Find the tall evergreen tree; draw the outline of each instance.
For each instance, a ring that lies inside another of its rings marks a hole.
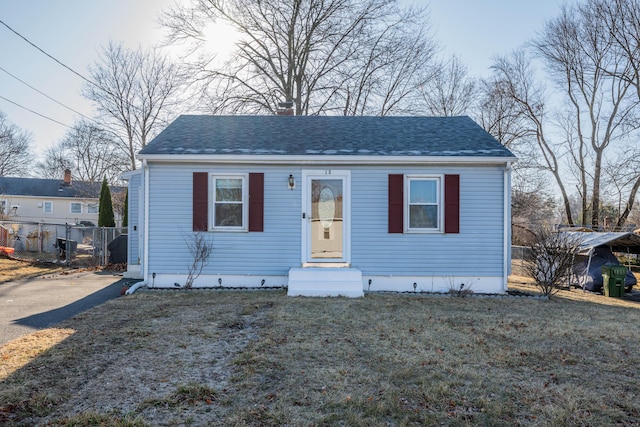
[[[102,184],[100,197],[99,204],[99,210],[98,227],[115,227],[115,220],[110,189],[109,188],[106,177],[104,177]]]

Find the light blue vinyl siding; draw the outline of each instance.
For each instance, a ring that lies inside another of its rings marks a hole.
[[[421,167],[404,168],[359,166],[338,168],[351,170],[351,264],[365,275],[501,276],[503,272],[504,218],[503,182],[505,169],[497,166]],[[150,165],[149,169],[149,273],[184,274],[191,258],[186,243],[192,236],[192,172],[231,173],[263,172],[265,177],[264,212],[264,232],[206,232],[205,236],[213,240],[213,258],[202,274],[239,274],[282,275],[301,264],[301,187],[301,166],[234,166],[208,167],[201,165]],[[444,234],[438,233],[388,234],[388,174],[460,174],[460,234]],[[286,184],[290,173],[296,180],[296,189],[290,190]]]
[[[352,265],[367,275],[419,275],[458,276],[501,275],[503,267],[503,169],[498,167],[431,167],[427,168],[388,169],[384,170],[366,169],[352,169]],[[388,178],[388,174],[460,174],[460,234],[422,233],[388,234]]]
[[[293,190],[288,190],[287,181],[289,174],[294,174],[298,183],[301,175],[290,168],[258,168],[240,169],[236,167],[217,167],[152,165],[150,169],[149,198],[149,272],[181,274],[185,272],[191,258],[187,244],[192,237],[192,172],[205,172],[231,174],[236,173],[263,172],[265,177],[264,214],[264,232],[204,232],[205,237],[212,242],[213,252],[209,265],[205,267],[202,274],[258,274],[262,275],[285,274],[291,267],[300,266],[301,195],[299,186]]]

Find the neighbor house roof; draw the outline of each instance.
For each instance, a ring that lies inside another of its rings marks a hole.
[[[482,128],[468,117],[395,117],[313,116],[233,116],[184,115],[179,117],[140,151],[140,157],[160,155],[255,155],[310,156],[392,156],[485,157],[515,159],[513,154]]]
[[[93,198],[98,199],[100,195],[101,183],[92,183],[76,181],[69,185],[65,185],[64,181],[59,179],[24,178],[10,177],[0,177],[0,198],[4,195],[35,197],[56,197],[79,198]]]

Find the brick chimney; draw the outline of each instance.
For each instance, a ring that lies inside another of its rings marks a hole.
[[[281,102],[279,103],[278,104],[277,115],[280,116],[292,116],[294,115],[293,102]]]
[[[71,186],[71,170],[67,168],[67,169],[64,170],[64,186]]]

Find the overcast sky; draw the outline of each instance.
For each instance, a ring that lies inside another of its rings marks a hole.
[[[171,0],[110,0],[106,1],[70,0],[22,0],[18,1],[3,1],[0,6],[0,19],[40,48],[79,73],[88,76],[87,66],[95,62],[99,49],[111,39],[124,42],[130,48],[155,44],[162,39],[163,32],[156,22],[159,13],[174,2]],[[0,98],[0,108],[14,124],[32,133],[35,152],[40,156],[44,149],[55,144],[74,122],[76,114],[25,85],[15,78],[20,79],[59,102],[87,116],[93,116],[92,105],[81,96],[82,79],[43,54],[0,23],[0,96],[57,121],[63,124],[50,121]],[[433,0],[424,2],[429,4],[431,19],[436,37],[447,54],[456,54],[469,68],[473,75],[486,77],[493,55],[507,54],[532,38],[542,27],[545,21],[557,15],[564,0]],[[423,4],[418,0],[413,3]]]

